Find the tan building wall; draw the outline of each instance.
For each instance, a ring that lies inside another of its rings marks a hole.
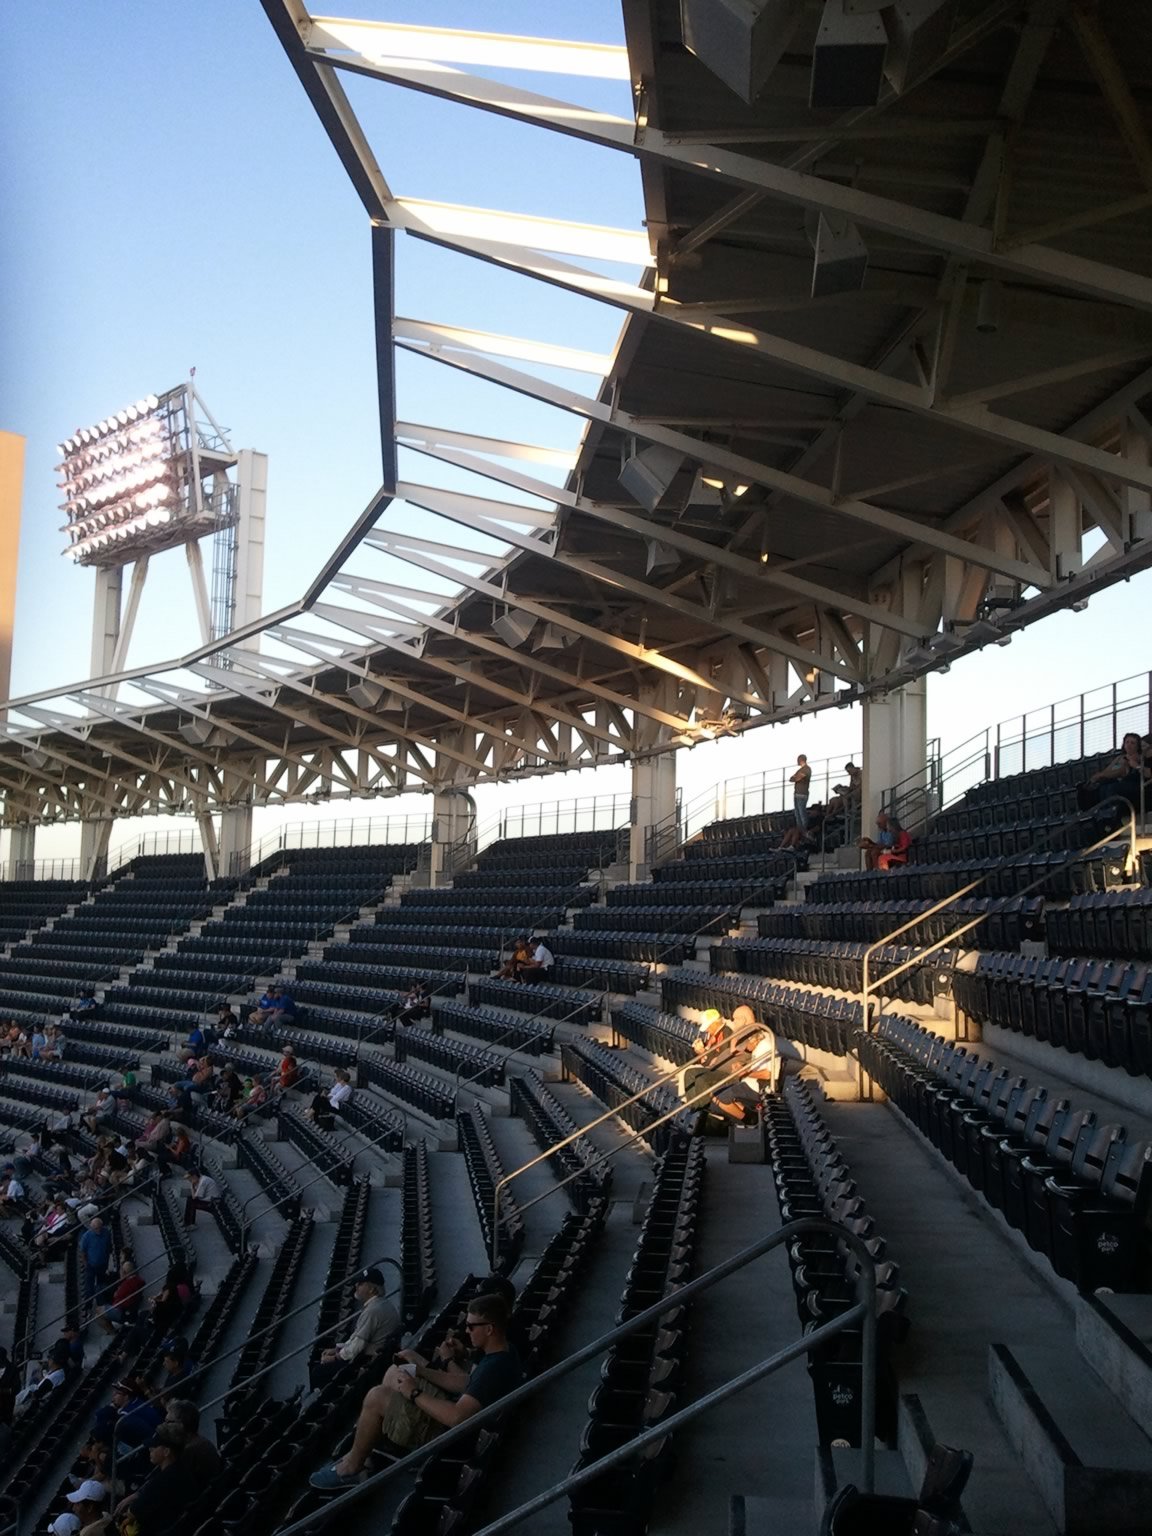
[[[20,531],[25,448],[25,439],[21,436],[0,430],[0,701],[6,701],[10,695],[11,667]]]

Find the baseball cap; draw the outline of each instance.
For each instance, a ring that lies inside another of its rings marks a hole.
[[[74,1536],[81,1528],[80,1518],[70,1513],[65,1513],[58,1516],[48,1524],[47,1530],[51,1536]]]
[[[360,1282],[369,1283],[381,1288],[385,1286],[384,1276],[378,1268],[371,1267],[364,1270],[358,1278]]]
[[[67,1495],[67,1501],[74,1504],[87,1501],[94,1502],[103,1502],[106,1496],[106,1491],[103,1484],[93,1479],[89,1479],[82,1482],[75,1492]]]

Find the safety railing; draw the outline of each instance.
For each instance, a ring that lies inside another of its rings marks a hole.
[[[583,1178],[634,1143],[698,1105],[711,1100],[721,1088],[729,1086],[751,1072],[746,1057],[731,1073],[690,1095],[612,1148],[581,1164],[578,1168],[517,1209],[517,1218],[522,1218],[525,1212],[558,1192],[574,1181]],[[561,1140],[497,1182],[493,1193],[492,1254],[493,1269],[497,1267],[500,1227],[504,1220],[500,1211],[502,1192],[519,1176],[585,1136],[591,1131],[679,1077],[686,1067],[680,1066],[647,1084],[644,1088]],[[757,1024],[735,1036],[729,1043],[733,1048],[751,1037],[763,1035],[763,1027]],[[713,1064],[713,1068],[735,1060],[734,1049]],[[770,1059],[770,1069],[775,1060],[775,1053]]]
[[[845,1332],[859,1328],[861,1364],[861,1491],[873,1492],[875,1477],[876,1324],[876,1277],[874,1261],[863,1238],[827,1218],[811,1217],[791,1222],[752,1243],[607,1332],[457,1426],[436,1435],[425,1444],[281,1530],[277,1536],[301,1536],[343,1515],[352,1505],[436,1455],[532,1400],[571,1372],[634,1333],[644,1329],[749,1264],[806,1233],[828,1234],[851,1250],[858,1262],[856,1302],[847,1310],[754,1365],[616,1449],[488,1525],[476,1536],[496,1536],[690,1423],[715,1406]]]
[[[678,799],[676,811],[647,829],[645,857],[650,868],[667,861],[711,823],[752,815],[777,814],[792,810],[794,792],[791,777],[797,770],[796,761],[752,775],[726,779],[701,792],[686,803]],[[828,804],[837,796],[838,780],[844,779],[846,763],[859,756],[859,748],[846,753],[807,762],[812,774],[809,786],[809,805]]]
[[[395,815],[342,818],[325,821],[300,821],[287,824],[262,838],[251,854],[251,864],[255,866],[275,852],[390,844],[425,843],[431,835],[431,812],[424,810]]]
[[[1038,890],[1063,870],[1117,842],[1117,832],[1115,828],[1091,844],[1071,852],[1064,862],[1047,869],[1034,880],[992,906],[988,912],[981,913],[959,925],[942,939],[925,946],[919,946],[915,955],[886,971],[880,980],[887,983],[918,965],[926,958],[942,949],[947,948],[986,920],[990,912],[1001,910],[1009,903]],[[875,988],[871,975],[871,961],[876,952],[927,920],[939,914],[982,887],[1001,870],[1002,866],[995,866],[987,872],[908,920],[890,933],[869,945],[863,956],[860,998],[862,1028],[872,1030],[871,1010]],[[1099,802],[1100,807],[1110,804],[1122,806],[1129,823],[1128,834],[1129,847],[1125,862],[1126,873],[1134,874],[1138,867],[1139,841],[1137,811],[1127,800],[1115,795]],[[1059,824],[1038,841],[1046,844],[1071,820]]]

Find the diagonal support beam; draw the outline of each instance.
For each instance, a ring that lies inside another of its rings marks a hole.
[[[602,424],[674,448],[702,463],[707,462],[810,506],[860,522],[895,537],[918,542],[1028,584],[1046,586],[1050,576],[1029,564],[883,508],[845,496],[835,496],[825,487],[678,431],[647,422],[642,423],[623,409],[541,381],[533,376],[486,360],[446,352],[436,356],[435,360]],[[404,349],[421,351],[405,343]],[[1152,477],[1152,470],[1141,471]]]

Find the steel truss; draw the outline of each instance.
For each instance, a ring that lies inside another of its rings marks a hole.
[[[310,16],[299,0],[260,1],[368,216],[374,286],[383,485],[297,602],[182,656],[10,701],[0,736],[5,825],[422,791],[624,760],[885,692],[1152,565],[1152,251],[1139,242],[1152,194],[1152,139],[1111,28],[1120,7],[1054,0],[964,6],[951,36],[875,104],[832,121],[729,101],[720,122],[702,117],[694,92],[704,66],[663,45],[658,6],[623,0],[628,49]],[[394,194],[340,81],[347,73],[634,157],[644,178],[647,235],[519,212],[455,207]],[[625,317],[615,354],[397,315],[393,291],[396,235],[419,239],[612,307]],[[395,359],[400,352],[544,404],[583,424],[579,453],[471,434],[461,425],[397,421]],[[1096,150],[1118,195],[1093,206],[1092,145],[1081,145],[1087,181],[1044,210],[1028,198],[1027,136],[1044,132],[1045,67],[1056,37],[1077,50],[1115,136]],[[622,117],[467,72],[469,66],[632,82],[634,115]],[[857,230],[870,264],[858,284],[815,294],[806,217]],[[648,448],[675,466],[669,486],[643,506],[618,485],[620,464]],[[949,111],[926,111],[917,90],[947,76]],[[997,304],[1010,316],[1004,340],[976,352],[972,331],[998,327]],[[393,527],[393,506],[426,513],[420,536]],[[595,380],[586,395],[543,376],[556,367]],[[966,108],[955,81],[975,69],[989,76]],[[418,461],[450,471],[452,490],[413,477]],[[1069,236],[1094,231],[1091,257]]]

